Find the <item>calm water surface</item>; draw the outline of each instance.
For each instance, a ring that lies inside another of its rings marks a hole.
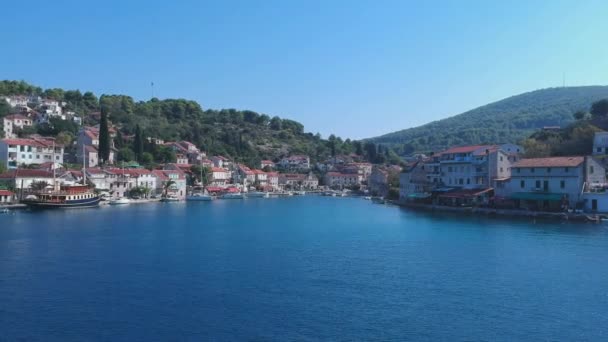
[[[172,203],[0,215],[0,340],[38,341],[154,341],[251,340],[300,341],[304,340],[555,341],[608,341],[608,226],[491,220],[417,213],[356,199],[306,196],[301,198],[229,200],[206,203]]]

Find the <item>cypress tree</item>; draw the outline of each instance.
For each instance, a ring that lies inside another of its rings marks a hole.
[[[106,108],[102,108],[101,113],[101,117],[99,133],[99,157],[101,160],[102,164],[106,164],[109,159],[110,153],[110,140],[108,124],[108,116]]]
[[[135,154],[137,161],[141,161],[144,151],[144,140],[142,135],[142,131],[139,125],[137,125],[136,128],[134,140],[134,146],[133,150],[135,151]]]

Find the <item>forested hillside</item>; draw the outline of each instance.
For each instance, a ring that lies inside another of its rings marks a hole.
[[[572,114],[580,110],[587,110],[593,102],[608,97],[608,86],[585,86],[581,87],[551,88],[534,91],[510,97],[469,111],[449,118],[437,121],[418,127],[407,129],[370,139],[371,141],[394,147],[399,152],[405,154],[417,151],[423,152],[439,150],[450,146],[470,144],[518,142],[527,137],[538,129],[547,126],[559,126],[564,127],[574,121]]]
[[[392,151],[371,145],[365,146],[359,142],[332,136],[323,140],[319,134],[306,133],[303,125],[295,121],[246,110],[226,109],[216,110],[208,109],[204,110],[197,102],[184,99],[161,99],[154,98],[148,101],[135,101],[132,97],[124,95],[101,95],[99,98],[91,92],[82,93],[78,90],[49,89],[45,90],[22,81],[1,81],[0,86],[0,95],[36,95],[66,102],[65,111],[74,111],[77,116],[83,117],[86,125],[98,125],[100,117],[99,113],[102,109],[108,113],[110,122],[118,127],[123,136],[133,135],[138,125],[142,130],[144,135],[165,140],[185,140],[190,141],[211,155],[224,155],[251,165],[257,165],[261,159],[273,159],[292,154],[308,154],[314,162],[336,154],[358,153],[363,158],[376,162],[383,162],[391,158],[395,160],[396,156]],[[50,127],[37,127],[39,133],[55,135],[62,133],[76,135],[78,127],[70,123],[53,120]],[[0,115],[7,112],[6,104],[0,104]]]

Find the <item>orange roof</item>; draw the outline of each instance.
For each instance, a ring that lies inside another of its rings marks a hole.
[[[466,153],[470,153],[480,149],[489,149],[495,147],[495,145],[469,145],[471,146],[466,146],[452,147],[440,153],[441,154]]]
[[[222,168],[214,167],[211,168],[212,172],[227,172],[227,170]]]
[[[512,166],[518,168],[525,167],[535,168],[538,167],[574,167],[578,166],[584,162],[585,157],[581,156],[575,156],[571,157],[556,157],[540,158],[536,158],[522,159]]]

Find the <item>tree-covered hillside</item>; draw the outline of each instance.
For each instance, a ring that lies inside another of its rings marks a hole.
[[[403,130],[370,139],[371,141],[391,146],[401,153],[435,151],[456,145],[491,143],[518,142],[527,137],[536,130],[545,126],[559,126],[563,127],[574,121],[572,114],[580,110],[587,110],[592,103],[604,98],[608,98],[608,86],[586,86],[582,87],[551,88],[534,91],[510,97],[469,111],[449,118],[433,122],[417,127]]]
[[[294,154],[308,154],[313,162],[323,160],[333,155],[355,153],[368,160],[375,162],[398,161],[397,157],[391,150],[370,144],[364,145],[359,141],[344,140],[333,135],[324,140],[319,134],[306,133],[303,125],[295,121],[246,110],[227,109],[215,110],[210,109],[204,110],[197,102],[183,99],[161,99],[154,98],[148,101],[135,101],[132,97],[124,95],[101,95],[99,98],[91,92],[82,93],[78,90],[66,90],[55,88],[45,90],[22,81],[0,81],[0,95],[34,95],[66,102],[65,111],[70,111],[83,118],[86,125],[99,125],[102,111],[108,114],[109,121],[119,129],[120,140],[134,135],[139,126],[144,137],[151,137],[170,141],[189,140],[210,155],[223,155],[252,166],[259,165],[259,161],[263,159],[275,160],[283,156]],[[50,127],[37,127],[37,132],[46,135],[76,135],[78,127],[65,121],[52,120]],[[6,103],[0,109],[6,112]],[[116,145],[124,145],[119,140]]]

